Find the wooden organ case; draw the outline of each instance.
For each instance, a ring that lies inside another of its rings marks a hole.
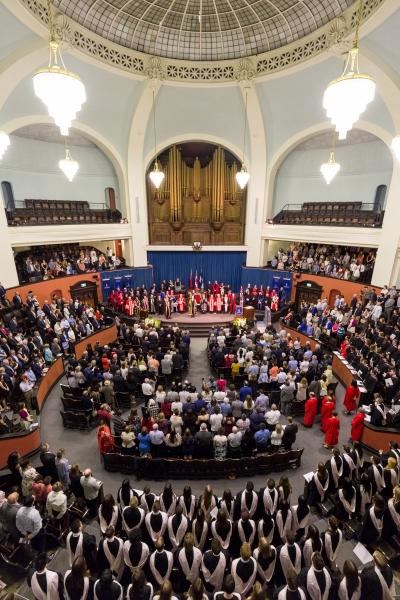
[[[158,158],[165,178],[157,190],[147,173],[147,188],[149,235],[150,245],[191,245],[195,242],[199,242],[203,245],[244,245],[246,205],[246,190],[241,190],[236,181],[236,174],[241,165],[238,160],[220,146],[213,146],[212,158],[198,157],[194,159],[185,158],[185,147],[190,146],[188,142],[181,151],[175,144]]]

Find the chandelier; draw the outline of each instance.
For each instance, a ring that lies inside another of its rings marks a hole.
[[[391,147],[395,156],[400,163],[400,135],[399,135],[395,137],[392,142]],[[0,143],[0,154],[1,152],[1,141]]]
[[[335,133],[334,131],[333,139],[332,148],[328,162],[322,164],[320,170],[323,175],[325,179],[327,184],[329,184],[338,172],[340,169],[340,163],[335,162],[334,153],[334,145]]]
[[[154,133],[154,147],[155,159],[153,171],[150,172],[150,178],[152,182],[157,189],[159,188],[164,178],[164,174],[159,168],[157,159],[156,144],[156,120],[155,105],[154,88],[152,92],[153,94],[153,111]]]
[[[362,14],[363,0],[360,0],[360,4],[356,24],[356,29],[353,46],[347,57],[341,77],[330,82],[324,94],[323,105],[327,112],[327,116],[335,127],[339,134],[339,139],[345,139],[348,131],[352,128],[354,123],[358,121],[361,113],[366,109],[367,104],[373,100],[376,86],[371,76],[367,74],[359,73],[359,68],[358,63],[359,53],[358,44],[360,23]]]
[[[10,141],[9,137],[5,132],[1,131],[0,132],[0,160],[10,143]]]
[[[79,168],[78,162],[72,159],[67,143],[66,141],[66,158],[59,161],[59,166],[65,174],[70,181],[72,181]]]
[[[51,39],[49,43],[50,49],[50,57],[48,67],[36,70],[33,80],[35,93],[44,103],[47,107],[50,116],[54,118],[55,122],[60,128],[62,135],[68,135],[68,130],[71,125],[72,120],[76,119],[76,113],[81,110],[81,106],[86,100],[85,89],[79,77],[66,69],[61,53],[60,47],[58,43],[55,39],[55,31],[51,8],[50,0],[47,0],[49,17],[49,22]],[[58,63],[58,58],[62,66],[61,68]]]
[[[245,106],[244,129],[243,153],[242,167],[241,171],[237,172],[236,177],[237,182],[241,189],[244,189],[248,182],[251,175],[247,171],[244,161],[245,153],[246,134],[247,120],[247,90],[246,88]]]

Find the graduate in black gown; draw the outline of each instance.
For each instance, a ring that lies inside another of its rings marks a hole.
[[[357,533],[357,537],[360,542],[365,544],[369,544],[374,542],[381,537],[383,528],[383,518],[385,506],[384,500],[382,496],[376,493],[372,498],[372,504],[366,512],[363,518],[361,527]]]

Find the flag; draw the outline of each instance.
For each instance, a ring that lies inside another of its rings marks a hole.
[[[200,271],[199,284],[200,287],[203,291],[204,287],[204,282],[203,278],[202,271]]]
[[[195,289],[199,288],[198,287],[198,274],[196,269],[195,280]]]
[[[191,290],[193,289],[193,285],[192,272],[192,268],[190,272],[189,288]]]

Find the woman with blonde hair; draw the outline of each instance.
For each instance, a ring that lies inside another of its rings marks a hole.
[[[188,592],[187,600],[208,600],[208,596],[206,595],[205,588],[203,582],[200,578],[197,578],[191,585]]]
[[[56,482],[52,487],[52,491],[48,495],[46,501],[46,509],[50,518],[61,524],[61,529],[64,530],[68,524],[67,497],[63,490],[62,484],[60,482]]]
[[[308,383],[307,378],[303,377],[297,387],[296,401],[305,401],[307,398],[307,393]]]
[[[389,499],[387,509],[384,516],[383,523],[383,537],[386,539],[390,538],[395,532],[400,533],[400,486],[396,486],[393,490],[393,497]]]
[[[283,432],[281,425],[278,423],[275,428],[271,435],[271,445],[276,448],[280,446],[282,442]]]
[[[394,489],[399,485],[399,474],[398,463],[397,459],[393,457],[388,457],[388,463],[384,470],[384,480],[386,487],[381,491],[382,495],[388,499],[392,498]]]
[[[266,593],[261,584],[259,581],[256,581],[253,587],[252,593],[247,598],[247,600],[266,600]]]
[[[332,366],[328,365],[326,369],[323,374],[326,378],[327,384],[328,385],[331,383],[333,374],[332,371]]]
[[[257,564],[257,579],[261,584],[263,589],[267,586],[271,580],[274,574],[276,559],[276,548],[270,544],[265,537],[261,537],[257,548],[253,552],[253,556]]]
[[[213,491],[211,485],[206,485],[203,493],[200,497],[199,502],[199,507],[204,511],[205,519],[208,523],[211,519],[211,513],[213,509],[217,506],[218,500],[217,496],[213,494]]]

